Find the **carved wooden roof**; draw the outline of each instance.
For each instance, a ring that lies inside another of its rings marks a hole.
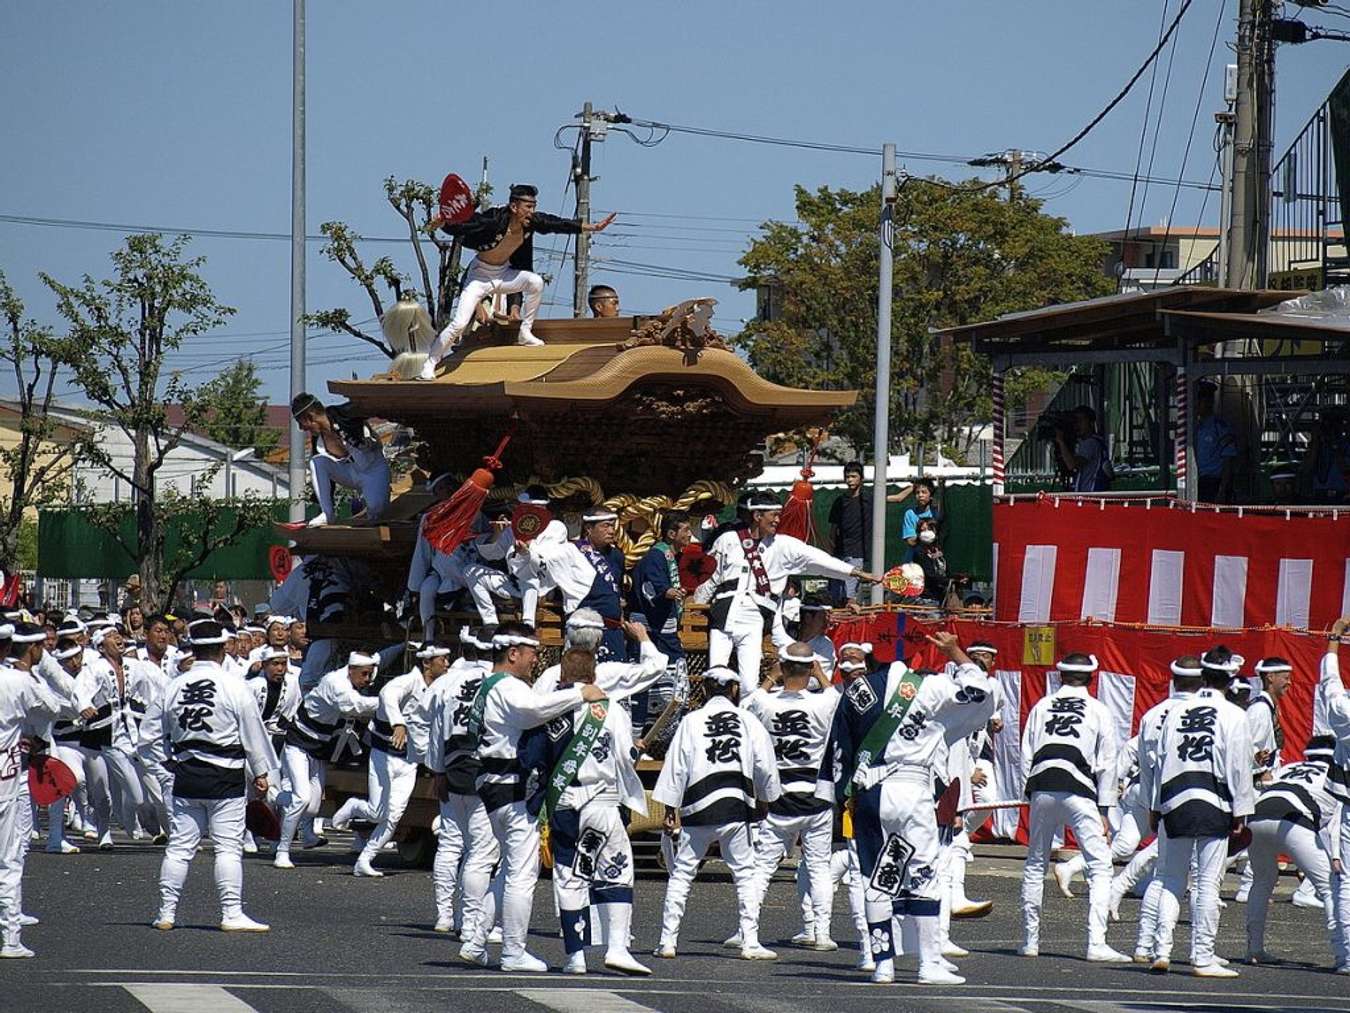
[[[464,474],[476,467],[509,429],[515,433],[498,482],[551,481],[582,475],[599,480],[607,493],[672,494],[703,478],[735,483],[753,476],[760,466],[758,453],[767,435],[827,422],[834,412],[855,402],[857,391],[812,391],[781,386],[761,378],[737,354],[716,348],[691,349],[652,345],[623,347],[641,322],[634,318],[611,319],[539,321],[534,330],[545,345],[483,344],[456,353],[436,381],[408,381],[386,376],[363,381],[331,381],[330,390],[349,399],[359,412],[410,426],[424,443],[419,462],[430,470]],[[515,337],[504,330],[498,340]]]

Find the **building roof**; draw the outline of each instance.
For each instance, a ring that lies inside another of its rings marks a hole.
[[[1186,338],[1196,344],[1212,344],[1240,336],[1225,329],[1227,324],[1255,329],[1265,338],[1310,337],[1315,333],[1328,334],[1327,326],[1274,314],[1254,316],[1256,312],[1302,294],[1288,291],[1244,291],[1193,286],[1174,286],[1146,292],[1111,296],[1006,315],[987,322],[948,329],[940,333],[957,341],[969,341],[976,352],[994,357],[997,365],[1034,359],[1067,365],[1092,361],[1124,361],[1131,358],[1176,360],[1184,326]],[[1346,334],[1333,328],[1341,341]]]

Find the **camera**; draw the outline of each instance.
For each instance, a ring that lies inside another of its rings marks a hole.
[[[1033,431],[1034,438],[1052,443],[1060,433],[1072,444],[1075,437],[1075,426],[1073,413],[1068,411],[1047,411],[1042,414],[1037,421]]]

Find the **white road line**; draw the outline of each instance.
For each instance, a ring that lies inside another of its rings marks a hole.
[[[124,989],[152,1013],[257,1013],[256,1009],[233,995],[220,986],[199,984],[152,983],[124,984]]]
[[[516,995],[560,1013],[652,1013],[652,1008],[629,1000],[612,991],[591,989],[574,988],[570,989],[516,989]]]

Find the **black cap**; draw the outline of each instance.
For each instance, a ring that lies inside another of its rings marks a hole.
[[[510,200],[514,200],[522,198],[537,199],[538,191],[537,187],[531,184],[511,184],[509,191]]]
[[[307,392],[301,392],[294,397],[291,402],[291,411],[293,419],[297,420],[306,412],[316,407],[323,408],[322,403],[314,395]]]

